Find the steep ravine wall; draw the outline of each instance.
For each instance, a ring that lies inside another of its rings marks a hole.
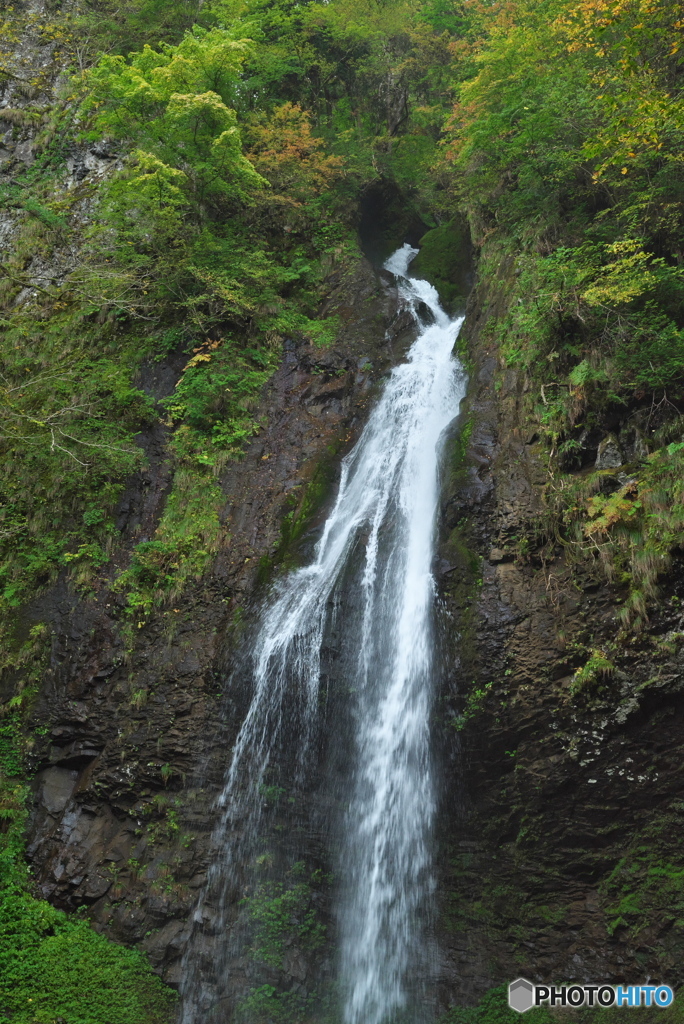
[[[122,599],[107,591],[79,600],[64,580],[48,590],[28,611],[29,620],[46,623],[52,635],[50,663],[32,721],[44,736],[34,747],[35,803],[31,820],[29,853],[40,893],[64,909],[84,908],[95,926],[121,942],[140,944],[167,982],[177,984],[188,916],[205,879],[213,804],[249,694],[224,691],[238,640],[279,566],[305,554],[332,489],[340,457],[356,439],[381,376],[403,353],[412,323],[399,308],[391,280],[362,260],[345,280],[331,280],[326,310],[336,312],[345,324],[333,349],[317,350],[295,338],[286,343],[282,364],[265,390],[262,411],[267,423],[240,462],[231,464],[219,478],[225,494],[225,542],[208,572],[167,608],[160,609],[140,629],[126,631]],[[121,520],[151,530],[160,511],[169,470],[160,440],[149,438],[149,467],[130,487],[122,503]],[[173,366],[160,365],[142,383],[159,397],[174,381]]]
[[[681,860],[681,605],[684,589],[678,564],[663,585],[663,601],[642,634],[621,634],[615,616],[622,594],[538,539],[550,468],[526,399],[531,385],[520,372],[502,365],[491,329],[510,301],[506,274],[481,282],[472,293],[460,346],[469,363],[470,391],[446,455],[438,560],[444,689],[434,718],[442,760],[443,790],[438,830],[440,991],[441,1008],[475,1001],[488,989],[519,974],[535,979],[640,980],[647,976],[680,983]],[[286,343],[282,364],[265,390],[262,410],[268,426],[250,443],[245,459],[223,471],[225,542],[207,574],[138,630],[122,630],[123,599],[104,591],[82,600],[63,579],[28,608],[26,623],[46,622],[51,634],[50,662],[33,719],[40,734],[31,754],[36,776],[29,853],[40,893],[65,909],[83,908],[95,926],[120,941],[141,945],[165,980],[177,986],[189,913],[205,880],[214,800],[248,694],[223,691],[235,649],[274,572],[310,550],[343,453],[355,441],[382,374],[402,356],[412,329],[389,281],[362,260],[346,280],[331,278],[323,315],[338,313],[345,325],[333,349],[318,350],[295,338]],[[143,437],[149,467],[130,483],[118,521],[124,541],[152,535],[171,479],[162,432]],[[183,365],[172,357],[145,370],[139,384],[158,400],[171,391]],[[576,692],[576,672],[608,644],[615,644],[614,673]],[[295,956],[290,965],[292,983],[306,986],[309,966]]]
[[[682,885],[684,678],[682,659],[684,579],[681,560],[675,562],[644,632],[622,631],[616,615],[626,590],[608,585],[591,560],[578,563],[542,529],[553,472],[528,400],[531,384],[522,372],[504,365],[493,337],[511,299],[506,267],[493,279],[481,280],[471,296],[461,344],[470,362],[470,389],[461,418],[462,435],[451,442],[446,463],[438,573],[446,641],[444,691],[437,718],[446,754],[440,829],[439,922],[443,1005],[476,1000],[489,988],[522,975],[538,981],[636,981],[647,978],[681,985]],[[604,674],[591,670],[597,651],[610,652],[611,668]]]
[[[522,371],[504,364],[493,337],[512,297],[511,270],[504,265],[498,277],[481,278],[471,296],[461,346],[471,374],[468,398],[446,453],[437,573],[443,669],[434,725],[441,768],[437,897],[441,1008],[474,1003],[490,988],[521,974],[537,980],[658,980],[680,985],[684,921],[682,659],[684,573],[677,557],[644,631],[622,631],[616,616],[626,593],[542,531],[555,478],[529,402],[532,384]],[[385,371],[402,357],[412,330],[389,281],[362,260],[349,277],[330,276],[320,316],[339,315],[344,326],[333,348],[319,349],[291,336],[257,413],[266,422],[243,458],[221,472],[223,542],[205,575],[139,626],[126,615],[125,598],[98,581],[88,597],[74,588],[66,572],[22,613],[21,640],[39,623],[48,639],[42,684],[30,717],[33,788],[28,850],[37,892],[68,911],[78,910],[111,938],[144,949],[163,979],[177,987],[189,916],[206,879],[214,801],[249,694],[239,684],[226,688],[236,651],[274,575],[309,555],[333,488],[341,457],[355,441]],[[61,69],[57,43],[39,33],[47,6],[31,1],[29,30],[18,46],[20,72],[41,77],[29,91],[18,77],[3,82],[6,119],[0,164],[4,180],[35,164],[38,124],[44,124]],[[166,428],[159,423],[139,436],[148,464],[130,483],[118,509],[116,571],[125,569],[134,545],[153,536],[170,490],[173,471]],[[65,187],[77,197],[71,208],[76,222],[89,223],[93,189],[120,165],[119,155],[98,143],[69,152]],[[63,281],[78,263],[78,250],[61,245],[26,253],[20,300]],[[188,355],[180,351],[143,368],[137,384],[157,401],[173,392]],[[275,980],[307,993],[326,968],[303,955],[294,944]],[[0,241],[14,248],[22,211],[10,207],[0,220]],[[426,225],[407,213],[405,237],[417,241]],[[314,893],[323,920],[330,919],[327,890]],[[2,698],[12,697],[15,675],[2,679]],[[288,828],[288,807],[279,807],[278,827]],[[244,964],[239,984],[249,989],[251,966]],[[395,234],[395,211],[385,218],[383,230]],[[387,252],[385,237],[372,255]]]

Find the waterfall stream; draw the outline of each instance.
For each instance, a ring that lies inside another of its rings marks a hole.
[[[357,444],[342,462],[338,494],[317,545],[313,562],[279,581],[263,614],[251,655],[254,685],[251,703],[235,744],[219,805],[215,842],[218,853],[206,887],[226,892],[230,878],[255,851],[263,813],[263,790],[277,757],[287,748],[293,780],[302,784],[313,764],[319,723],[322,648],[339,587],[353,587],[355,613],[336,627],[355,631],[347,640],[355,654],[344,668],[352,706],[351,778],[337,859],[340,978],[345,1024],[390,1024],[411,1002],[412,976],[424,972],[426,957],[425,919],[431,895],[430,833],[436,804],[428,733],[434,678],[432,627],[434,584],[431,572],[438,496],[438,472],[443,432],[457,414],[465,377],[452,349],[463,318],[450,319],[441,308],[436,291],[428,282],[408,277],[409,262],[418,251],[405,244],[384,265],[396,277],[401,297],[415,314],[420,330],[404,364],[394,368]],[[207,1018],[200,1013],[197,973],[186,957],[183,1024],[197,1024]],[[218,931],[224,909],[219,904]]]
[[[349,463],[358,458],[359,489],[373,491],[361,595],[364,607],[357,673],[355,780],[347,815],[346,846],[341,862],[347,874],[341,910],[342,938],[342,982],[346,995],[346,1024],[384,1024],[407,1002],[406,979],[409,971],[419,974],[426,969],[421,951],[421,915],[430,899],[429,833],[435,808],[429,746],[429,717],[433,685],[431,614],[434,586],[431,571],[438,492],[438,464],[442,434],[457,412],[463,379],[452,353],[460,321],[450,321],[440,307],[436,290],[427,282],[406,277],[409,263],[416,251],[404,245],[385,265],[397,277],[402,295],[417,313],[422,302],[435,322],[422,328],[403,365],[396,368]]]

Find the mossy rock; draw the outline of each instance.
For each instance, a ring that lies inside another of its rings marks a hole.
[[[272,555],[266,554],[260,559],[257,580],[259,585],[269,585],[277,570],[291,570],[310,561],[313,556],[313,538],[309,535],[307,548],[306,538],[317,516],[331,495],[338,476],[339,456],[343,443],[339,439],[327,446],[326,453],[320,458],[309,479],[304,485],[291,491],[285,501],[286,511],[281,522],[281,536],[277,547]]]
[[[472,244],[466,222],[459,217],[425,233],[420,240],[420,251],[411,264],[410,271],[412,276],[426,279],[437,288],[443,305],[448,312],[455,313],[465,309],[466,300],[473,283]]]

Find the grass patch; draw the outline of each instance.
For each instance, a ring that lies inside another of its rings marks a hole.
[[[23,722],[15,711],[0,728],[0,1022],[10,1024],[171,1024],[175,1011],[175,994],[154,975],[143,953],[118,945],[92,930],[87,921],[69,916],[34,896],[31,877],[24,856],[24,833],[27,817],[26,802],[29,792],[22,780],[26,739]]]
[[[127,593],[127,613],[142,620],[155,608],[176,599],[190,580],[200,578],[227,535],[219,519],[219,511],[225,499],[216,479],[205,470],[186,466],[177,470],[162,518],[152,540],[140,543],[133,550],[130,566],[115,581],[112,588]]]

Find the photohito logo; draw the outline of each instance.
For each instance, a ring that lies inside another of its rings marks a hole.
[[[614,1005],[632,1007],[645,1006],[668,1007],[674,1000],[674,991],[669,985],[581,985],[559,986],[535,985],[522,977],[509,984],[508,1003],[511,1008],[522,1013],[534,1007],[542,1005],[579,1007],[584,1006],[594,1006],[609,1007]]]

